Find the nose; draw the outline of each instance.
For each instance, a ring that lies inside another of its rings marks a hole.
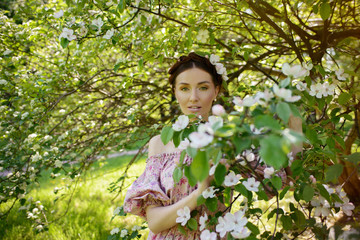
[[[196,102],[200,99],[199,98],[198,94],[197,89],[193,89],[191,92],[191,94],[190,99],[189,97],[190,102]]]

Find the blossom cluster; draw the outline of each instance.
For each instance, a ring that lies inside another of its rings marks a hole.
[[[223,80],[226,81],[228,80],[227,71],[223,64],[218,62],[220,61],[220,57],[216,55],[212,54],[209,56],[211,57],[207,56],[205,57],[209,58],[210,63],[214,65],[218,74],[222,76]]]
[[[341,186],[336,187],[336,189],[332,188],[327,185],[323,184],[324,188],[328,191],[329,194],[335,194],[339,196],[342,202],[336,202],[335,201],[334,206],[331,206],[329,202],[323,197],[322,196],[318,196],[312,199],[311,202],[311,206],[315,207],[314,216],[318,216],[327,217],[331,212],[331,207],[334,207],[341,208],[345,214],[345,215],[350,216],[352,215],[352,211],[353,211],[355,207],[354,207],[353,203],[349,202],[349,198],[347,197],[345,192],[343,191],[342,190]]]

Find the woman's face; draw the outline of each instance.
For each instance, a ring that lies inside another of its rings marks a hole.
[[[182,111],[186,115],[190,114],[201,115],[206,121],[211,109],[213,100],[215,99],[219,91],[219,87],[215,87],[210,74],[203,70],[198,68],[191,68],[181,73],[176,77],[175,84],[175,95],[178,102]]]

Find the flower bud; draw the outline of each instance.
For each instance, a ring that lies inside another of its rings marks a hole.
[[[217,116],[220,116],[225,114],[226,113],[224,107],[222,105],[218,104],[217,104],[213,106],[212,109],[212,113]]]

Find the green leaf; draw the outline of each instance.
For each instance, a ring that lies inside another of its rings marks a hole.
[[[193,176],[190,170],[190,167],[189,166],[185,166],[184,169],[184,173],[188,180],[190,186],[194,187],[197,183],[197,179]]]
[[[309,126],[307,128],[306,126],[305,134],[306,138],[313,144],[317,143],[318,141],[319,143],[318,134],[317,136],[317,131]]]
[[[189,147],[186,149],[186,153],[192,158],[194,158],[195,157],[197,153],[197,149]]]
[[[354,153],[345,157],[347,161],[351,162],[356,165],[357,165],[360,160],[360,152],[355,152],[357,153]]]
[[[118,10],[121,14],[124,10],[125,8],[125,0],[120,0],[118,6]]]
[[[174,131],[171,126],[166,126],[162,129],[161,134],[161,139],[164,145],[165,145],[172,139],[174,132]]]
[[[209,169],[209,165],[206,152],[204,151],[198,151],[190,166],[191,172],[194,177],[199,181],[202,181],[206,179],[207,176],[208,178]]]
[[[266,193],[264,192],[266,191],[260,190],[257,192],[256,192],[259,198],[257,199],[259,200],[263,200],[267,201],[268,199],[268,197]]]
[[[196,220],[194,218],[190,218],[187,223],[187,227],[188,226],[190,230],[197,230],[198,225]]]
[[[199,206],[203,204],[204,204],[206,199],[201,195],[197,198],[197,205]]]
[[[177,229],[178,227],[179,232],[186,236],[187,236],[187,232],[183,226],[180,225],[182,224],[177,224]]]
[[[207,207],[211,212],[215,212],[217,210],[218,206],[218,202],[217,198],[207,198],[205,202],[205,204]]]
[[[352,96],[351,95],[351,94],[344,92],[343,92],[339,95],[338,99],[338,103],[342,105],[344,105],[348,103]]]
[[[215,135],[219,137],[228,137],[232,136],[235,132],[235,124],[229,124],[227,125],[222,127],[216,130]]]
[[[252,233],[253,234],[256,236],[256,235],[260,234],[260,232],[257,226],[256,226],[252,223],[251,222],[247,222],[246,226]]]
[[[173,136],[173,142],[176,148],[177,147],[178,147],[181,141],[180,136],[182,131],[174,131]]]
[[[310,185],[306,185],[303,190],[303,191],[302,195],[304,200],[307,202],[309,202],[313,197],[315,192],[314,188]]]
[[[270,180],[274,187],[278,190],[280,190],[282,186],[282,182],[281,178],[277,176],[273,176]]]
[[[282,200],[283,199],[285,195],[288,191],[290,188],[290,186],[286,186],[281,192],[279,196],[280,200]]]
[[[183,164],[183,161],[186,155],[186,151],[183,150],[180,155],[179,163],[182,164]]]
[[[291,230],[292,226],[292,220],[290,216],[282,215],[280,219],[285,230]]]
[[[177,183],[179,182],[183,175],[183,171],[182,170],[180,167],[176,167],[174,170],[173,175],[174,182]]]
[[[227,205],[227,207],[231,205],[232,193],[232,191],[230,187],[226,187],[223,193],[224,199],[224,203],[226,207]]]
[[[215,175],[215,180],[216,184],[220,186],[223,182],[225,178],[226,172],[227,172],[226,167],[222,164],[218,164],[215,170],[214,177]]]
[[[330,195],[323,185],[319,183],[316,184],[318,190],[319,190],[320,195],[326,199],[329,203],[331,203],[330,196]]]
[[[276,112],[281,119],[283,120],[285,124],[287,124],[291,113],[291,110],[288,104],[284,102],[279,102],[276,106]]]
[[[243,184],[238,184],[235,186],[235,190],[241,193],[241,194],[247,198],[248,198],[249,194],[249,192]]]
[[[286,164],[287,160],[287,158],[286,154],[282,151],[281,137],[279,137],[274,135],[270,135],[265,138],[260,140],[260,155],[266,164],[272,166],[276,169],[279,169]]]
[[[254,120],[255,127],[259,129],[263,127],[267,127],[274,130],[280,130],[281,128],[281,127],[277,120],[275,120],[272,116],[266,115],[259,115],[255,117],[255,122]]]
[[[290,77],[288,77],[286,78],[280,82],[279,86],[280,88],[284,88],[288,86],[290,83],[290,79],[291,81]]]
[[[66,38],[62,38],[61,37],[60,44],[62,48],[66,48],[68,46],[69,42],[70,41]]]
[[[242,153],[244,150],[249,149],[249,148],[251,145],[251,139],[249,138],[242,137],[238,135],[235,135],[233,139],[233,141],[235,145],[236,150],[236,154]]]
[[[343,165],[341,164],[335,164],[328,167],[325,172],[325,182],[329,182],[335,180],[337,180],[339,178],[343,171]]]
[[[293,176],[298,176],[304,171],[303,166],[303,161],[299,159],[295,159],[291,165],[291,170],[293,174]]]
[[[320,13],[321,17],[323,20],[327,20],[330,16],[331,10],[330,4],[327,2],[323,2],[320,7]]]

